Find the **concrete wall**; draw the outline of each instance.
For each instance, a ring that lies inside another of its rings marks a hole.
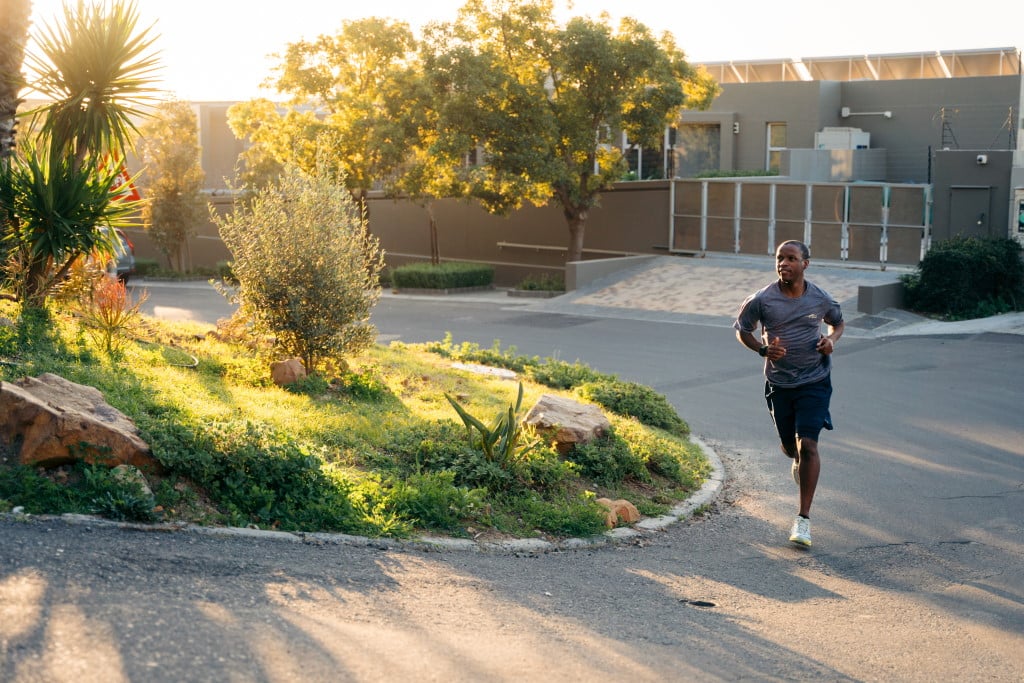
[[[808,82],[727,84],[711,106],[710,114],[733,116],[739,124],[739,132],[736,137],[735,168],[743,170],[762,170],[766,168],[767,127],[769,123],[787,123],[787,146],[791,148],[814,148],[814,134],[827,125],[840,125],[833,120],[839,108],[840,84],[831,82]],[[683,114],[682,120],[687,122],[689,114]]]
[[[929,150],[938,151],[947,146],[951,149],[1009,149],[1009,130],[1005,127],[1012,107],[1016,107],[1021,91],[1021,76],[1013,76],[868,82],[860,81],[843,84],[843,106],[848,106],[852,112],[892,111],[892,117],[851,115],[838,125],[853,125],[871,132],[871,146],[888,150],[887,179],[893,182],[931,182],[929,175]]]
[[[1012,196],[1011,175],[1014,152],[979,150],[938,151],[935,156],[934,211],[933,240],[940,240],[959,235],[985,237],[1006,237],[1012,234],[1015,224],[1009,222]],[[984,163],[979,163],[979,157],[984,157]]]
[[[723,91],[703,117],[708,120],[733,118],[740,123],[740,132],[735,137],[734,158],[723,159],[723,169],[733,162],[736,169],[765,169],[766,127],[769,122],[786,122],[789,148],[814,148],[814,134],[826,127],[857,127],[871,134],[871,148],[887,150],[886,181],[902,183],[930,183],[930,152],[948,146],[952,149],[1010,149],[1010,126],[1020,126],[1021,75],[1015,75],[965,78],[834,82],[826,81],[734,83],[723,85]],[[693,113],[684,113],[682,122],[692,120]],[[1008,121],[1011,111],[1017,112],[1018,120]],[[848,108],[849,116],[842,117],[843,107]]]
[[[434,203],[433,212],[437,221],[439,247],[442,260],[471,261],[491,264],[495,267],[497,285],[513,285],[529,274],[563,274],[568,254],[568,228],[560,208],[553,205],[542,207],[526,206],[507,217],[489,215],[474,203],[455,200],[441,200]],[[590,212],[586,227],[584,256],[586,260],[639,254],[666,253],[669,224],[669,184],[666,180],[618,184],[615,190],[602,196],[601,205]],[[429,220],[425,209],[411,202],[381,198],[370,201],[370,230],[380,239],[390,265],[430,259]]]
[[[245,148],[245,142],[236,139],[227,124],[227,111],[233,102],[204,102],[192,105],[199,121],[201,156],[201,162],[206,178],[205,188],[212,190],[220,190],[228,188],[228,184],[224,179],[233,180],[235,176],[235,168],[239,155]]]

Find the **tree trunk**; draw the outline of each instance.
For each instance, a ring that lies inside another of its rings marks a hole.
[[[565,215],[569,231],[569,241],[567,258],[567,262],[579,261],[583,260],[583,253],[585,226],[588,212],[584,210],[571,212],[566,209]]]
[[[31,0],[1,0],[0,5],[0,62],[0,159],[7,157],[15,146],[15,118],[20,100],[19,94],[25,84],[22,69],[26,43],[28,39],[31,9]]]
[[[433,202],[427,202],[426,207],[429,219],[429,230],[431,257],[431,265],[437,265],[440,263],[440,258],[436,218],[433,212]]]

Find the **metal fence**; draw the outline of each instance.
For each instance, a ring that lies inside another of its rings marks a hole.
[[[812,247],[815,258],[880,264],[918,265],[930,245],[932,190],[928,184],[861,183],[817,183],[751,178],[739,179],[681,179],[671,182],[669,201],[671,210],[668,245],[673,253],[719,252],[755,255],[772,254],[777,243],[790,239],[800,240]]]

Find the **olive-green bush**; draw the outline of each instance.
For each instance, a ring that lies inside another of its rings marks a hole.
[[[232,272],[238,283],[237,292],[242,311],[250,316],[259,327],[273,335],[284,352],[301,358],[307,370],[314,371],[322,361],[361,351],[375,342],[376,329],[369,321],[370,313],[380,294],[379,273],[383,266],[383,256],[378,240],[367,231],[364,217],[339,178],[324,167],[308,174],[292,166],[275,183],[260,191],[249,204],[239,204],[231,215],[215,218],[223,241],[232,254]]]
[[[941,316],[950,319],[970,319],[1024,309],[1024,264],[1021,245],[1015,240],[1008,238],[983,238],[958,236],[947,240],[936,242],[922,260],[915,272],[901,277],[905,290],[905,305],[909,310]]]
[[[393,268],[390,272],[391,285],[397,289],[453,289],[475,287],[487,287],[493,285],[494,275],[493,267],[483,264],[456,262],[444,262],[437,265],[424,262],[407,264]]]

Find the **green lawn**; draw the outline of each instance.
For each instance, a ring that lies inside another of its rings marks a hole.
[[[628,498],[644,515],[661,515],[699,487],[711,469],[701,450],[688,439],[688,427],[663,398],[646,387],[623,382],[576,363],[518,356],[513,349],[483,349],[448,339],[425,345],[377,345],[358,357],[336,363],[333,371],[282,389],[270,382],[271,342],[234,329],[140,319],[133,329],[117,329],[113,349],[107,353],[102,335],[90,334],[82,317],[55,309],[23,315],[8,303],[0,312],[9,323],[0,327],[0,378],[8,380],[50,372],[99,389],[109,403],[133,420],[165,471],[146,474],[153,494],[112,475],[106,466],[80,464],[44,471],[15,465],[9,438],[0,467],[0,512],[20,506],[28,513],[86,512],[116,518],[402,537],[427,532],[463,537],[542,537],[550,539],[598,534],[605,529],[599,497]],[[513,426],[543,393],[555,393],[599,404],[614,426],[610,436],[564,455],[527,430],[503,430],[500,419],[513,410]],[[515,369],[514,380],[453,367],[456,361]],[[523,388],[522,408],[514,410],[520,382]],[[470,417],[462,417],[446,394]]]

